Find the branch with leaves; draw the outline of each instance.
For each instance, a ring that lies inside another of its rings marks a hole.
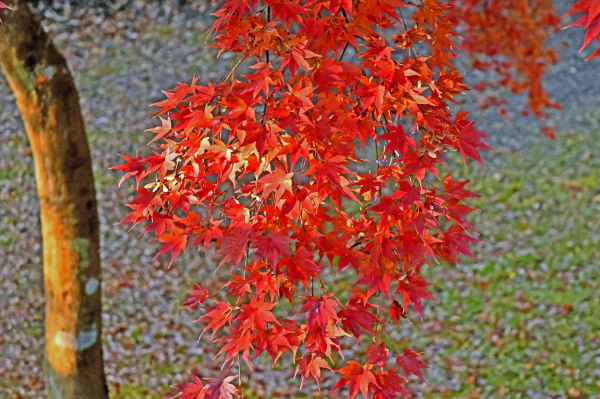
[[[534,17],[524,5],[507,0],[494,10],[469,2],[426,0],[418,3],[395,0],[329,1],[227,0],[216,13],[214,46],[237,55],[251,70],[238,78],[233,71],[221,83],[200,85],[197,79],[166,92],[166,99],[155,104],[163,123],[152,131],[155,153],[148,157],[125,157],[126,163],[115,167],[136,180],[138,196],[128,204],[131,210],[124,223],[142,223],[163,245],[158,254],[171,253],[172,261],[189,246],[213,247],[221,256],[230,278],[220,291],[210,293],[202,284],[194,285],[185,306],[202,311],[198,321],[220,347],[222,375],[180,385],[176,398],[230,398],[240,392],[231,382],[241,383],[241,358],[251,368],[252,359],[266,352],[273,362],[292,361],[303,383],[308,377],[320,382],[322,373],[339,374],[335,389],[348,386],[350,399],[360,392],[366,397],[380,398],[405,397],[407,380],[411,374],[423,379],[420,352],[389,347],[385,335],[407,317],[411,305],[421,317],[423,299],[433,299],[420,269],[443,261],[456,262],[460,254],[472,256],[468,248],[477,233],[465,217],[473,210],[466,201],[477,195],[465,189],[466,182],[438,176],[447,150],[460,152],[465,163],[470,159],[483,163],[479,151],[489,148],[481,141],[486,138],[457,106],[455,98],[468,89],[452,59],[458,56],[459,28],[466,36],[463,46],[473,54],[486,53],[496,71],[518,90],[530,90],[530,108],[537,114],[554,105],[537,85],[538,64],[526,65],[508,51],[509,40],[496,43],[477,30],[487,14],[511,11],[511,16],[527,23],[531,41],[520,39],[518,48],[545,62],[554,57],[539,42],[556,24],[547,0],[534,0]],[[369,344],[357,359],[345,359],[342,352],[343,343],[366,337]],[[334,294],[327,286],[328,273],[346,275],[347,285]],[[598,14],[580,1],[574,11],[587,12],[586,27]],[[509,64],[493,61],[494,54],[511,59]],[[153,176],[153,182],[140,189],[139,185],[146,176]],[[282,298],[294,305],[286,316]],[[367,157],[375,161],[376,170],[369,170]],[[238,367],[238,375],[228,375],[234,364]]]

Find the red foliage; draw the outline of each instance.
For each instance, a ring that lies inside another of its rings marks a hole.
[[[578,0],[573,6],[565,15],[578,14],[583,13],[577,19],[576,21],[566,27],[566,28],[575,27],[582,27],[586,29],[585,37],[580,52],[594,40],[600,40],[600,2],[593,0]],[[595,57],[600,56],[600,47],[588,57],[586,61]]]
[[[342,374],[342,376],[338,383],[331,389],[334,390],[342,386],[349,385],[349,391],[350,399],[354,398],[357,394],[359,390],[366,397],[368,397],[368,392],[374,387],[378,387],[378,383],[375,374],[370,370],[373,368],[373,364],[368,363],[364,366],[355,361],[350,360],[348,365],[336,371]]]
[[[139,183],[150,174],[154,181],[139,189],[125,223],[149,222],[145,228],[164,244],[158,253],[171,252],[173,260],[188,245],[217,248],[228,267],[231,279],[212,296],[213,305],[205,306],[209,291],[201,285],[193,287],[185,306],[205,310],[198,320],[220,345],[224,371],[242,358],[250,365],[250,354],[268,353],[274,363],[289,351],[302,380],[311,376],[319,382],[322,372],[339,373],[340,379],[333,389],[348,385],[351,399],[360,392],[366,397],[389,398],[406,395],[400,371],[424,379],[421,370],[427,367],[410,348],[401,353],[386,345],[388,329],[406,318],[409,303],[421,316],[423,298],[434,299],[426,288],[429,284],[421,275],[421,267],[444,260],[455,263],[460,253],[471,256],[468,246],[475,232],[464,216],[474,210],[463,202],[477,195],[465,189],[466,182],[440,179],[437,169],[449,149],[481,163],[480,150],[488,148],[481,140],[486,138],[455,104],[455,97],[468,89],[453,62],[459,44],[474,56],[474,67],[497,72],[499,83],[515,92],[528,92],[530,108],[540,116],[551,103],[539,80],[547,64],[557,56],[542,43],[559,22],[549,0],[522,1],[512,0],[479,1],[323,0],[227,0],[214,15],[215,47],[238,55],[240,61],[225,79],[216,84],[199,85],[197,79],[166,92],[166,99],[156,104],[162,125],[152,130],[157,151],[150,157],[125,157],[126,163],[117,167]],[[195,376],[195,383],[180,386],[178,397],[228,398],[237,393],[231,378],[212,379],[205,385]],[[331,370],[341,359],[341,339],[366,333],[374,340],[360,361],[349,359],[344,367]],[[583,0],[571,12],[586,12],[586,25],[595,36],[596,9]],[[328,271],[342,273],[347,284],[341,294],[328,289]],[[279,305],[285,296],[298,313],[285,319],[286,306]],[[235,70],[244,61],[251,72],[240,77]],[[400,369],[387,364],[390,351]]]
[[[417,375],[421,380],[425,381],[421,371],[422,368],[429,368],[422,361],[416,358],[422,353],[418,353],[412,352],[412,348],[408,348],[403,355],[397,356],[396,360],[396,364],[402,367],[407,377],[411,374]]]
[[[542,85],[542,78],[548,66],[556,62],[558,57],[556,51],[546,45],[546,41],[552,34],[557,32],[560,26],[560,20],[551,0],[522,1],[518,0],[495,0],[483,2],[476,0],[447,0],[448,7],[446,14],[460,25],[462,39],[461,47],[473,57],[473,68],[494,74],[496,78],[484,83],[483,87],[505,87],[516,93],[527,93],[530,109],[539,117],[546,116],[544,108],[559,108],[558,104],[552,101]],[[490,102],[493,106],[497,99],[489,98]]]

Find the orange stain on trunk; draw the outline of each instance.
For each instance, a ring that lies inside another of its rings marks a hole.
[[[72,272],[78,268],[72,266],[79,262],[78,255],[74,249],[68,247],[69,238],[70,234],[67,233],[60,214],[42,202],[42,225],[44,256],[44,274],[47,300],[46,307],[46,320],[47,360],[57,372],[66,376],[76,373],[76,356],[77,346],[76,337],[77,311],[79,299],[76,277]]]

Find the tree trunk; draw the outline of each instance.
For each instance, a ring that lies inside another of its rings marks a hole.
[[[101,342],[101,297],[100,280],[99,225],[90,153],[79,105],[79,96],[67,64],[24,1],[18,0],[12,5],[13,10],[0,10],[0,63],[13,91],[24,122],[34,158],[37,189],[40,199],[46,308],[45,321],[46,355],[46,385],[49,399],[107,399],[108,392],[104,374]]]

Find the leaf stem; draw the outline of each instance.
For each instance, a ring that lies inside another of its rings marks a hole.
[[[240,396],[243,399],[242,385],[241,374],[241,362],[240,355],[238,352],[237,356],[238,366],[238,388]]]

